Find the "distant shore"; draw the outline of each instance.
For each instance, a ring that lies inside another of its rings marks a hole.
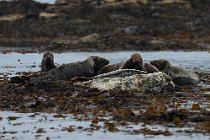
[[[168,1],[164,0],[160,1],[148,0],[144,1],[140,0],[133,1],[129,0],[116,1],[83,1],[75,0],[70,2],[67,0],[57,0],[55,4],[45,4],[28,0],[20,0],[16,1],[0,1],[0,47],[29,47],[43,51],[47,50],[60,51],[104,51],[141,50],[148,51],[161,50],[208,51],[210,48],[210,14],[209,16],[210,8],[210,3],[208,0],[204,0],[201,2],[197,0],[175,1],[174,0]]]

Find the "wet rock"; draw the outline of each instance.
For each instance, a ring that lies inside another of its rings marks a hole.
[[[38,2],[36,2],[32,0],[17,0],[15,1],[0,1],[0,16],[3,15],[19,14],[24,15],[28,18],[31,17],[35,17],[39,16],[39,14],[40,12],[45,10],[47,6],[47,4],[42,4]]]
[[[184,69],[185,68],[176,67],[172,65],[167,60],[159,59],[161,60],[157,60],[151,61],[152,66],[153,65],[159,70],[163,72],[164,72],[169,75],[173,78],[173,82],[177,85],[195,85],[199,83],[199,78],[197,74],[190,70]]]
[[[56,4],[66,4],[75,3],[79,3],[81,1],[79,0],[56,0],[55,3]]]
[[[99,39],[100,36],[96,33],[94,33],[89,35],[88,35],[79,39],[79,42],[84,43],[92,43]]]
[[[12,83],[18,83],[23,84],[27,83],[30,79],[30,77],[28,76],[18,76],[14,77],[11,77],[9,82]]]
[[[128,34],[133,34],[137,32],[138,26],[130,26],[125,28],[124,27],[124,32]]]
[[[43,56],[41,66],[41,72],[46,72],[55,68],[56,67],[54,63],[54,58],[53,54],[49,51],[48,51],[44,53]]]
[[[94,79],[86,82],[80,83],[80,82],[75,84],[77,85],[92,88],[96,88],[102,91],[109,90],[115,90],[132,91],[136,91],[144,93],[145,92],[149,92],[156,93],[160,91],[165,87],[169,86],[169,85],[173,84],[172,79],[171,77],[166,74],[161,72],[156,72],[158,73],[142,74],[136,74],[132,76],[124,77],[107,77]]]
[[[208,0],[186,0],[191,4],[192,8],[199,9],[207,9],[209,7],[210,3],[210,1]]]

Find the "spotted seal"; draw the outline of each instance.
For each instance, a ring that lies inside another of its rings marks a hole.
[[[197,74],[190,70],[189,70],[171,65],[171,63],[166,60],[162,59],[158,60],[151,61],[152,66],[153,65],[159,70],[163,72],[164,72],[169,75],[173,78],[173,82],[177,85],[194,85],[199,83],[199,78]]]
[[[162,89],[168,86],[173,86],[172,78],[168,75],[162,72],[153,72],[155,73],[143,74],[135,74],[131,76],[125,77],[110,77],[104,76],[106,77],[95,78],[91,80],[84,82],[79,82],[75,83],[75,85],[80,86],[92,88],[96,88],[102,91],[109,90],[116,90],[133,91],[137,91],[142,93],[147,92],[157,93],[158,92]]]
[[[99,70],[103,67],[109,63],[110,62],[106,59],[101,57],[95,56],[91,56],[86,59],[87,60],[71,63],[62,65],[51,70],[43,74],[37,75],[33,75],[30,80],[32,83],[43,80],[70,80],[75,77],[91,77],[96,76]]]
[[[43,56],[41,64],[41,72],[46,72],[55,68],[56,67],[54,63],[54,57],[52,53],[53,52],[47,51],[43,54]]]

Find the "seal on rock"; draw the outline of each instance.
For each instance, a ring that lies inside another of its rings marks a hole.
[[[133,53],[129,59],[123,63],[120,67],[120,69],[130,69],[143,70],[143,60],[140,54],[138,53]]]
[[[197,74],[190,70],[187,70],[183,68],[177,67],[176,67],[172,65],[167,60],[159,59],[161,60],[157,60],[151,61],[152,66],[153,65],[159,70],[169,75],[173,78],[173,82],[177,85],[195,85],[199,83],[199,78]]]
[[[154,72],[156,73],[142,74],[136,74],[131,76],[125,77],[103,77],[90,80],[86,82],[81,82],[75,83],[75,85],[92,88],[96,88],[102,91],[111,90],[116,90],[133,91],[137,91],[142,93],[147,92],[149,92],[156,93],[161,91],[161,89],[166,88],[169,86],[174,85],[170,76],[162,72]]]
[[[110,62],[106,59],[101,57],[95,56],[91,56],[86,59],[86,60],[78,62],[71,63],[59,66],[48,72],[40,75],[36,75],[32,76],[30,81],[32,82],[36,82],[36,81],[49,79],[54,80],[70,80],[71,78],[78,77],[92,77],[97,75],[99,70],[103,67],[109,63]]]
[[[43,56],[41,64],[41,72],[46,72],[55,68],[56,67],[54,63],[54,57],[52,53],[53,52],[48,51],[44,53]]]

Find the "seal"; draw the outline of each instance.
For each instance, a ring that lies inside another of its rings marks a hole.
[[[119,70],[119,69],[122,64],[123,63],[118,63],[114,64],[109,64],[105,66],[100,70],[98,74],[101,74],[113,71],[118,70]]]
[[[159,70],[169,75],[173,78],[173,82],[177,85],[195,85],[199,83],[199,76],[195,73],[193,71],[178,67],[171,65],[171,63],[166,60],[160,59],[161,60],[157,60],[151,61],[152,66],[153,65]]]
[[[36,82],[42,80],[70,80],[75,77],[92,77],[97,75],[99,70],[103,67],[109,63],[110,62],[106,59],[101,57],[95,56],[91,56],[86,59],[87,60],[71,63],[62,65],[51,70],[43,74],[38,75],[34,75],[30,78],[30,82]]]
[[[154,66],[148,63],[144,63],[143,68],[144,71],[148,73],[159,72],[159,70]]]
[[[140,54],[138,53],[133,53],[129,59],[123,63],[120,67],[120,69],[130,69],[143,70],[143,60]]]
[[[169,85],[171,88],[171,84],[174,88],[174,85],[170,76],[162,72],[153,72],[155,73],[143,74],[136,74],[131,76],[125,77],[105,77],[97,78],[84,82],[79,82],[75,83],[75,85],[84,87],[95,88],[99,89],[101,91],[113,90],[117,91],[121,90],[126,91],[137,91],[143,93],[148,92],[155,93],[160,92],[163,88],[167,88]]]
[[[48,51],[44,53],[43,56],[41,64],[41,72],[46,72],[55,68],[56,67],[54,63],[54,57],[52,53],[53,52]]]
[[[137,53],[133,53],[129,59],[124,62],[121,63],[111,64],[104,66],[99,73],[100,74],[101,74],[117,70],[122,69],[130,69],[143,70],[143,61],[141,55]]]

